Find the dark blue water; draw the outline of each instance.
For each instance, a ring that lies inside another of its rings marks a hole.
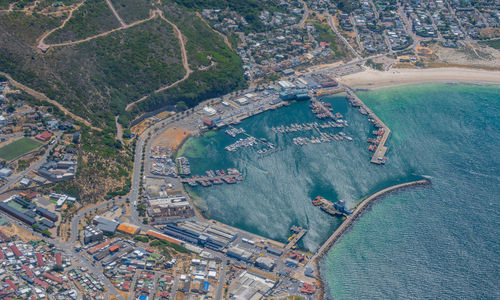
[[[361,97],[393,131],[389,141],[388,164],[382,167],[369,164],[366,139],[372,129],[367,119],[348,107],[344,98],[339,96],[328,99],[336,110],[344,114],[351,125],[345,130],[355,141],[298,147],[291,143],[292,136],[309,136],[310,132],[283,135],[272,133],[270,126],[313,120],[306,103],[298,103],[285,108],[259,115],[243,122],[241,126],[257,137],[267,137],[284,150],[260,159],[253,148],[230,154],[222,148],[235,140],[220,131],[208,136],[189,140],[182,151],[191,159],[194,172],[231,167],[244,171],[246,181],[234,186],[219,186],[207,189],[195,188],[192,192],[199,196],[198,203],[209,217],[279,240],[287,240],[290,225],[304,226],[310,230],[303,240],[303,247],[312,251],[326,239],[340,223],[340,219],[330,217],[311,205],[311,197],[321,195],[333,201],[343,198],[351,208],[363,197],[387,186],[425,176],[433,181],[432,187],[402,192],[377,202],[332,249],[322,263],[322,273],[329,288],[328,298],[348,299],[411,298],[438,298],[453,299],[499,298],[500,222],[500,88],[463,85],[423,85],[392,88],[360,93]]]

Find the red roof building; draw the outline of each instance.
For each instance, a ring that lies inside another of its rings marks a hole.
[[[15,284],[11,279],[7,278],[5,281],[10,287],[11,289],[15,291],[19,289],[18,288]]]
[[[27,265],[23,265],[22,267],[23,269],[26,273],[28,277],[33,278],[34,276],[34,274]]]
[[[301,289],[301,292],[307,294],[314,294],[315,292],[315,286],[312,284],[304,283]]]
[[[62,257],[61,252],[60,254],[59,252],[55,254],[56,261],[56,265],[62,266]]]
[[[54,135],[50,132],[48,131],[44,131],[46,132],[43,132],[35,136],[35,138],[41,141],[45,142],[49,140],[50,140],[50,138]]]
[[[3,252],[1,248],[0,251],[0,259],[5,259],[6,258],[4,253]]]
[[[19,257],[23,255],[17,247],[16,245],[11,245],[10,247],[12,251],[16,257]]]
[[[63,283],[63,280],[60,278],[49,273],[44,273],[43,275],[48,279],[49,279],[60,284]]]
[[[123,282],[122,286],[122,290],[125,291],[129,291],[130,287],[130,282],[128,281],[124,281],[126,282]]]
[[[50,285],[47,283],[43,281],[38,278],[35,277],[34,280],[35,283],[44,288],[48,288]]]
[[[36,253],[35,255],[39,266],[43,266],[44,265],[44,261],[42,256],[41,253]]]

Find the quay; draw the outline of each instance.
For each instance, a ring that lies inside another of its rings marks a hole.
[[[387,151],[385,144],[389,136],[391,131],[365,103],[358,97],[350,87],[343,85],[344,89],[347,94],[348,98],[353,99],[368,115],[371,118],[383,129],[383,133],[382,137],[375,150],[370,162],[374,164],[381,164],[385,163],[385,155]]]
[[[408,188],[412,187],[429,185],[432,183],[426,179],[422,179],[392,186],[384,189],[373,194],[361,202],[352,213],[352,214],[347,217],[337,229],[319,249],[309,262],[313,264],[316,277],[319,278],[320,273],[319,270],[319,261],[347,230],[352,226],[354,222],[361,214],[366,209],[376,200],[388,195],[388,194]],[[323,298],[324,291],[320,294]]]

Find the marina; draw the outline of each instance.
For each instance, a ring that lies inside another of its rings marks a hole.
[[[294,123],[287,126],[283,125],[275,127],[271,127],[271,130],[275,133],[287,133],[304,131],[317,130],[318,128],[322,129],[331,128],[340,128],[344,127],[344,125],[331,121],[329,121],[325,123],[320,123],[320,124],[316,122],[306,123],[298,124],[300,123]]]
[[[349,141],[353,141],[352,137],[346,135],[345,133],[341,132],[337,134],[332,134],[320,132],[320,137],[312,136],[310,138],[306,137],[299,137],[293,138],[293,142],[295,145],[299,145],[301,146],[309,144],[318,144],[344,140]]]

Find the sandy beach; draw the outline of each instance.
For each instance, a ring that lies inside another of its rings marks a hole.
[[[340,82],[354,88],[370,89],[390,86],[411,84],[420,83],[445,82],[457,82],[480,83],[500,84],[500,71],[491,71],[476,69],[454,68],[434,68],[432,69],[394,69],[387,71],[366,70],[362,72],[344,76],[339,79]]]

